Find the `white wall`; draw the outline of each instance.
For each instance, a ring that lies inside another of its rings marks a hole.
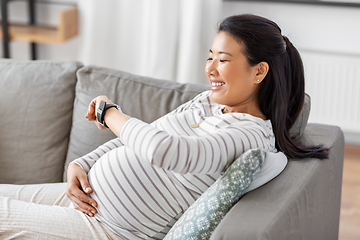
[[[310,50],[343,53],[360,55],[360,8],[338,7],[311,5],[284,3],[228,2],[224,2],[223,16],[244,13],[258,14],[268,18],[276,22],[283,29],[283,33],[288,36],[291,41],[301,50]]]

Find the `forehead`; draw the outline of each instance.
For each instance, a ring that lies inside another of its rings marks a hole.
[[[230,52],[231,54],[240,53],[241,53],[242,48],[242,44],[237,41],[232,35],[224,31],[220,31],[222,32],[217,33],[215,37],[214,38],[213,43],[211,49],[213,53],[226,51],[224,52]]]

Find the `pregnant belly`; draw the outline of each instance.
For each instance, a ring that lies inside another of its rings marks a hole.
[[[124,173],[125,169],[124,163],[119,162],[117,158],[117,154],[113,154],[113,150],[98,160],[91,169],[88,175],[90,184],[93,190],[94,191],[88,195],[97,202],[97,208],[98,212],[97,217],[108,222],[119,223],[125,218],[123,209],[130,205],[129,200],[126,199],[127,192],[124,188],[124,186],[128,180],[126,175]]]
[[[174,183],[169,180],[164,171],[153,168],[148,162],[142,162],[125,148],[120,148],[116,151],[111,151],[97,161],[88,174],[90,183],[93,191],[90,195],[98,204],[97,208],[98,212],[95,216],[99,221],[104,222],[111,227],[139,233],[145,233],[148,237],[157,232],[162,231],[167,224],[184,208],[179,205],[180,200],[169,190]]]

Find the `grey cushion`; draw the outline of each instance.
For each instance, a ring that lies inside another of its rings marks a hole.
[[[66,180],[66,171],[68,163],[77,158],[93,150],[103,143],[115,137],[115,136],[110,130],[102,131],[98,130],[93,122],[88,122],[84,117],[89,104],[92,99],[99,95],[106,95],[113,101],[121,106],[123,112],[129,115],[150,123],[174,109],[181,104],[193,98],[199,93],[208,89],[209,87],[204,85],[186,84],[182,84],[174,82],[143,77],[124,72],[93,66],[88,66],[78,71],[78,82],[76,88],[76,98],[74,108],[73,126],[71,132],[70,142],[68,151],[67,160],[65,167],[64,180]]]
[[[88,153],[103,143],[115,137],[113,133],[109,131],[99,131],[93,123],[87,121],[84,117],[89,104],[92,99],[99,95],[106,95],[116,103],[120,105],[124,113],[150,123],[165,114],[174,109],[181,104],[191,99],[201,92],[210,88],[206,85],[188,84],[182,84],[170,81],[155,79],[147,77],[143,77],[120,71],[113,70],[100,67],[89,66],[83,68],[78,71],[78,82],[76,88],[76,98],[74,106],[74,115],[70,141],[65,167],[64,180],[66,180],[66,175],[67,165],[73,160]],[[310,108],[310,99],[307,95],[303,110],[292,128],[290,133],[293,138],[299,138],[304,130],[308,119]]]
[[[60,182],[62,178],[62,172],[65,160],[71,126],[73,103],[75,94],[76,72],[82,65],[76,62],[22,61],[0,60],[0,120],[1,124],[0,133],[0,183],[28,183]]]

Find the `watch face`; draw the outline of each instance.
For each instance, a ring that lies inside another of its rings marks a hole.
[[[97,110],[97,120],[99,123],[101,119],[101,115],[102,111],[99,107]]]
[[[101,124],[103,125],[103,112],[106,105],[106,102],[102,100],[101,100],[100,104],[97,110],[97,121]]]

